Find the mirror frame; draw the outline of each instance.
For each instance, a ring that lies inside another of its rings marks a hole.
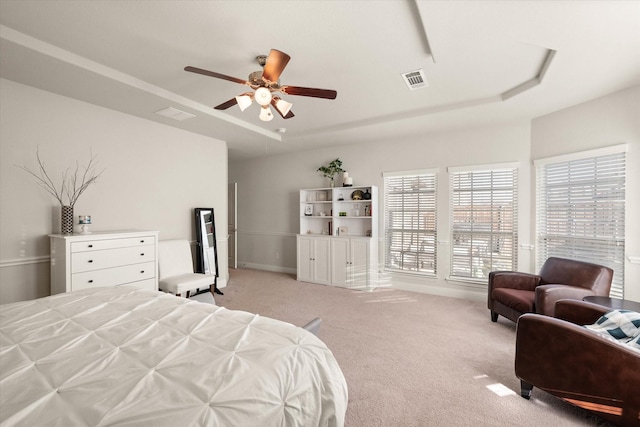
[[[197,247],[196,254],[196,272],[215,275],[216,289],[217,291],[217,276],[219,278],[217,245],[214,208],[194,208]],[[205,250],[211,246],[213,249],[213,264],[209,261],[209,271],[207,271],[207,263],[205,263]],[[207,221],[205,216],[210,214],[210,221]],[[209,243],[208,235],[212,235],[212,241]],[[210,224],[210,230],[207,230],[207,224]],[[211,270],[214,266],[215,271]]]

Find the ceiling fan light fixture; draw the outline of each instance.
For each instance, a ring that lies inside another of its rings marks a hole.
[[[257,89],[256,90],[254,94],[255,101],[259,104],[264,107],[269,105],[272,99],[271,91],[265,87],[261,87]]]
[[[274,92],[290,95],[328,99],[335,99],[338,93],[334,90],[285,85],[280,85],[280,76],[291,58],[288,54],[276,49],[271,49],[268,55],[261,55],[256,58],[263,69],[249,74],[248,81],[216,72],[187,65],[184,70],[190,72],[228,81],[250,87],[253,91],[232,98],[214,107],[217,110],[226,110],[236,105],[243,111],[248,108],[254,99],[261,107],[260,118],[264,121],[270,121],[273,117],[270,105],[274,107],[277,113],[284,119],[289,119],[295,116],[291,110],[292,104],[283,100],[278,96],[273,96]]]
[[[286,116],[292,108],[292,104],[280,98],[274,98],[275,102],[275,106],[282,116]]]
[[[235,98],[240,109],[243,111],[247,108],[252,104],[252,100],[250,96],[245,94],[244,95],[240,95],[235,97]]]
[[[261,121],[271,121],[273,118],[273,114],[270,108],[267,104],[266,106],[262,106],[259,117]]]

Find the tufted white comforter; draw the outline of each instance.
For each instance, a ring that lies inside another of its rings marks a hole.
[[[105,426],[116,425],[139,426],[219,426],[242,427],[343,426],[347,405],[347,386],[343,375],[330,350],[315,336],[299,327],[269,318],[179,298],[159,292],[122,287],[90,289],[0,306],[0,426]]]

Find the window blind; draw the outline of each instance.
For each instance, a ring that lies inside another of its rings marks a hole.
[[[385,269],[432,275],[436,274],[436,235],[436,173],[413,173],[405,175],[396,174],[385,174],[384,180],[385,208]]]
[[[488,272],[496,270],[514,270],[517,265],[517,225],[518,177],[517,168],[479,170],[475,167],[474,170],[460,170],[451,172],[451,228],[452,232],[451,247],[451,277],[484,280],[488,277]]]
[[[537,233],[536,263],[538,270],[546,259],[551,256],[575,259],[607,266],[614,270],[613,282],[610,296],[622,299],[624,288],[625,219],[625,152],[618,152],[599,156],[536,164],[536,197]]]

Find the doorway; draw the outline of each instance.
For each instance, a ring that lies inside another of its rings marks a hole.
[[[237,269],[237,183],[235,182],[228,185],[228,268]]]

